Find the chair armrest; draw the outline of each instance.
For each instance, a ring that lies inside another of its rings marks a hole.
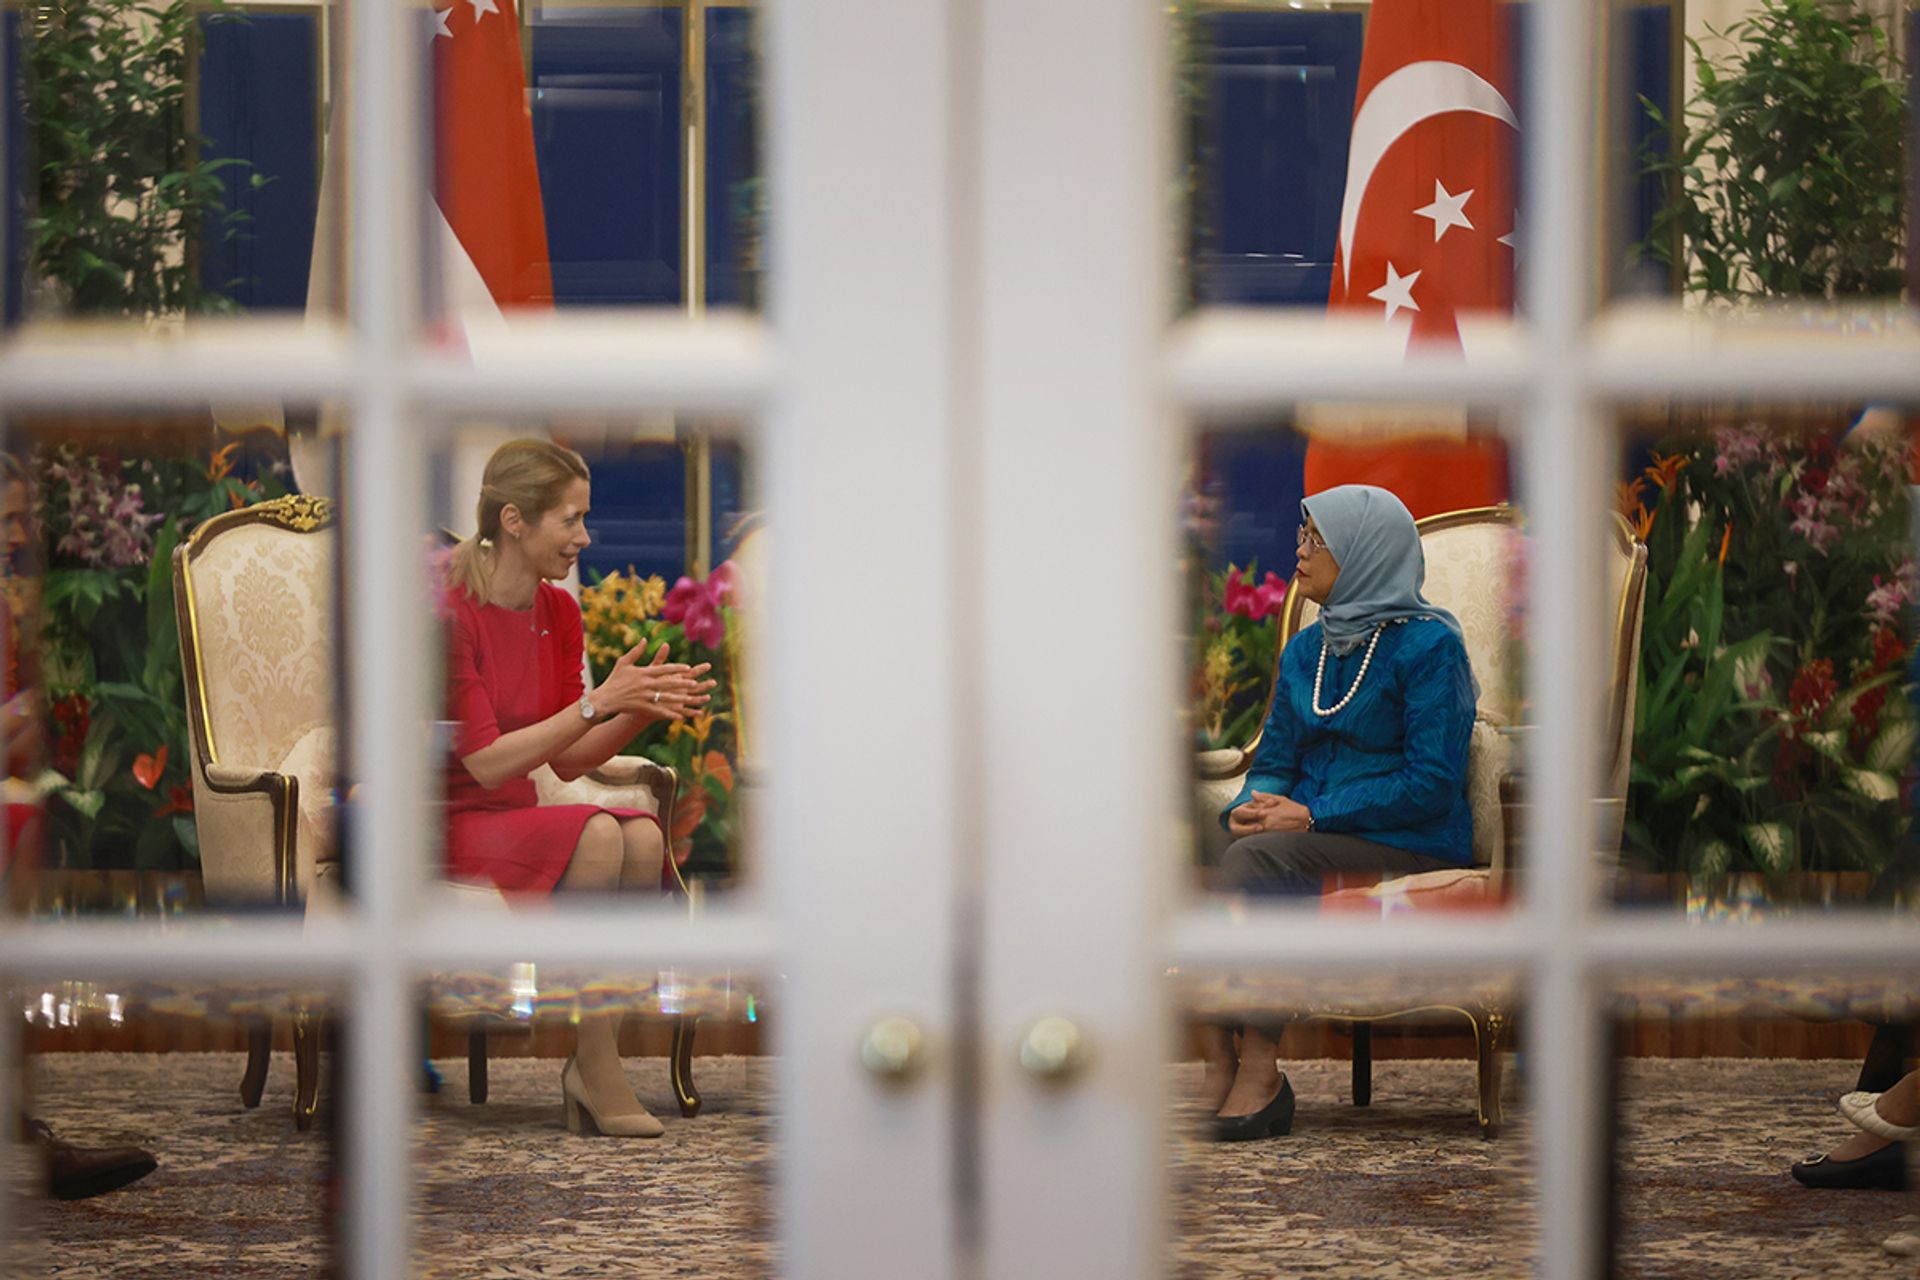
[[[614,788],[644,787],[652,793],[658,803],[666,803],[677,791],[677,775],[675,769],[638,756],[615,756],[586,774],[585,778],[601,787]]]
[[[1246,748],[1222,748],[1196,752],[1194,758],[1195,778],[1203,782],[1222,781],[1243,775],[1250,767],[1254,751]]]
[[[210,763],[195,771],[195,824],[200,846],[203,880],[209,900],[293,902],[301,897],[295,849],[299,779],[271,770]]]
[[[1524,779],[1517,773],[1509,771],[1501,774],[1499,780],[1499,794],[1504,827],[1500,864],[1496,869],[1496,876],[1502,880],[1513,875],[1518,867],[1519,855],[1525,837],[1524,824],[1526,807]]]

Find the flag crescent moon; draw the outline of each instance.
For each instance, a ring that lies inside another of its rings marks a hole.
[[[1494,85],[1457,62],[1424,61],[1408,64],[1382,79],[1370,92],[1354,117],[1339,232],[1343,289],[1349,281],[1353,241],[1362,200],[1373,173],[1393,143],[1414,126],[1433,116],[1463,111],[1495,117],[1518,130],[1519,124],[1509,103]]]

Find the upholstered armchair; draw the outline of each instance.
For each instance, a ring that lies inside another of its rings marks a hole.
[[[195,811],[205,896],[212,905],[323,909],[340,894],[335,812],[337,690],[333,599],[338,585],[333,505],[325,498],[293,496],[222,514],[202,523],[174,552],[174,585],[188,715]],[[542,803],[587,803],[654,810],[670,825],[676,786],[675,771],[648,761],[618,757],[591,775],[565,783],[544,766],[534,777]],[[318,1095],[318,1027],[315,1017],[296,1007],[292,1023],[297,1077],[294,1112],[297,1128],[309,1127]],[[259,1105],[271,1050],[271,1024],[249,1027],[249,1057],[241,1088],[243,1106]],[[469,1079],[474,1102],[486,1100],[486,1010],[462,1019],[469,1034]],[[675,1023],[674,1084],[684,1112],[699,1109],[689,1073],[691,1023]],[[446,899],[471,908],[505,909],[504,898],[489,886],[445,884]],[[497,1020],[505,1026],[510,1010],[503,1003]]]
[[[1495,907],[1506,898],[1516,868],[1525,806],[1512,743],[1523,727],[1509,604],[1515,557],[1524,542],[1516,511],[1504,505],[1440,514],[1418,521],[1427,568],[1425,596],[1457,616],[1480,691],[1470,745],[1467,785],[1474,823],[1472,867],[1410,876],[1378,888],[1342,890],[1322,900],[1326,909],[1388,911],[1428,902],[1441,907]],[[1598,848],[1615,848],[1619,843],[1631,756],[1647,553],[1623,519],[1611,517],[1605,564],[1609,635],[1601,790],[1598,799]],[[1476,1043],[1479,1119],[1483,1136],[1494,1136],[1500,1124],[1500,1049],[1509,1016],[1498,990],[1479,983],[1440,1001],[1423,994],[1418,1004],[1368,1000],[1349,1008],[1312,1008],[1306,1015],[1350,1023],[1353,1031],[1353,1096],[1357,1106],[1371,1098],[1371,1025],[1385,1019],[1437,1015],[1468,1020]],[[1201,821],[1213,823],[1242,785],[1258,740],[1243,748],[1204,753],[1198,761],[1197,804]],[[1315,619],[1318,608],[1290,584],[1280,619],[1280,649]]]

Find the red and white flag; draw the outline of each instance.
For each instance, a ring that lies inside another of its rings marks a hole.
[[[1457,317],[1462,310],[1511,310],[1515,211],[1512,157],[1518,124],[1505,89],[1507,63],[1502,21],[1494,0],[1374,0],[1361,64],[1329,306],[1375,312],[1389,323],[1409,325],[1413,339],[1459,345]]]
[[[1512,310],[1516,206],[1512,162],[1519,124],[1509,99],[1505,26],[1495,0],[1373,0],[1363,51],[1329,301],[1331,309],[1375,317],[1420,344],[1460,350],[1459,318],[1463,312]],[[1410,432],[1402,421],[1389,442],[1357,442],[1316,437],[1309,446],[1305,480],[1308,494],[1341,483],[1375,483],[1394,490],[1416,515],[1489,504],[1505,498],[1505,456],[1497,441],[1443,437],[1444,429]]]
[[[434,64],[436,199],[449,227],[498,306],[552,305],[553,294],[545,220],[514,0],[458,0],[451,8],[433,11],[431,37]]]

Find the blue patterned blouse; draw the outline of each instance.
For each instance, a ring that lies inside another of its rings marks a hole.
[[[1351,702],[1328,718],[1312,711],[1314,678],[1324,639],[1318,622],[1302,630],[1282,651],[1273,703],[1245,785],[1222,815],[1221,822],[1256,790],[1288,797],[1310,809],[1316,831],[1347,834],[1465,865],[1471,861],[1472,821],[1466,790],[1468,752],[1475,707],[1475,687],[1466,648],[1450,628],[1436,620],[1420,618],[1386,627],[1364,681]],[[1350,690],[1367,651],[1364,644],[1346,656],[1328,652],[1319,705],[1330,708]]]

